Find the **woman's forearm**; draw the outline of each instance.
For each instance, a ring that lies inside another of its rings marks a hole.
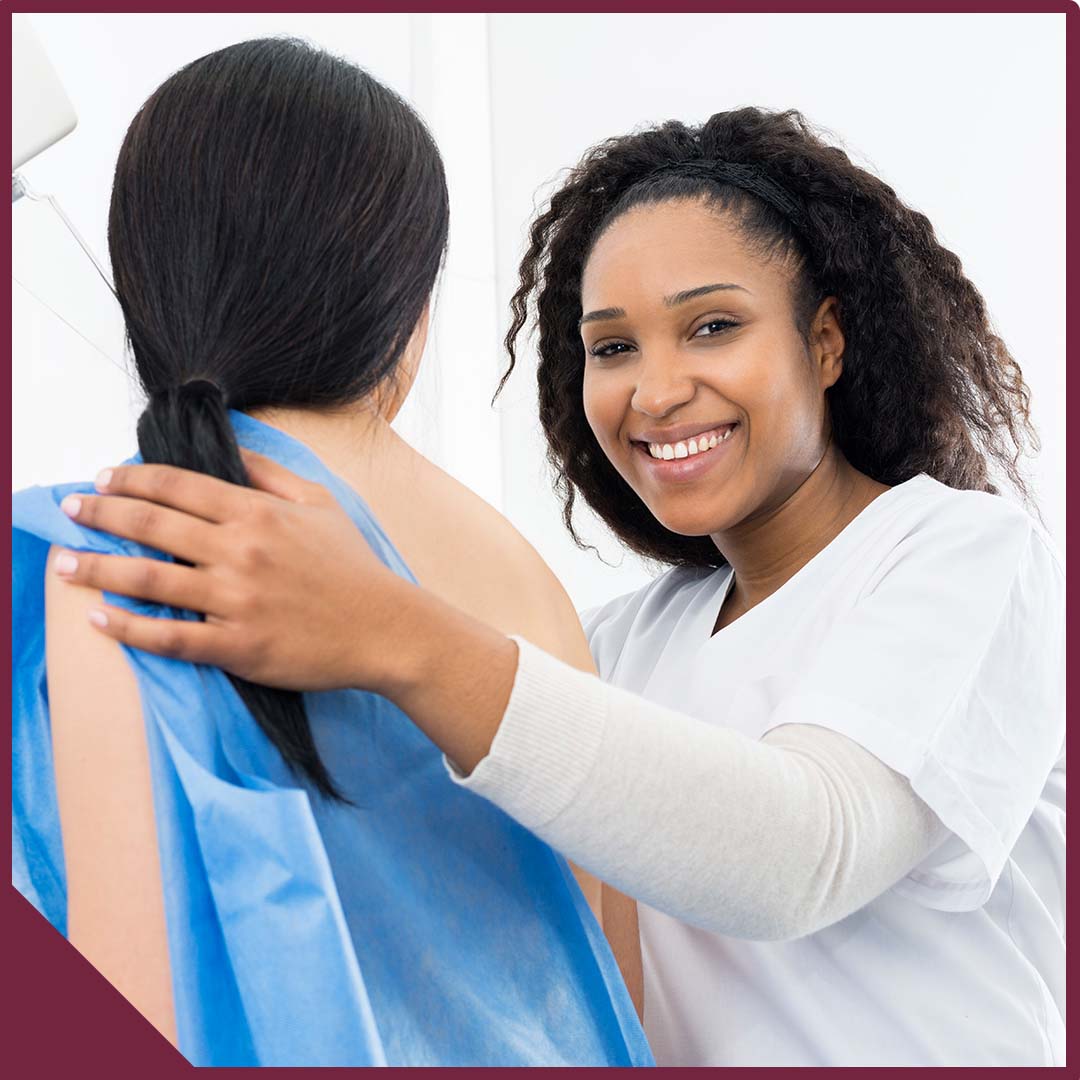
[[[391,678],[381,687],[458,766],[456,779],[497,804],[560,851],[608,883],[675,916],[732,936],[781,940],[809,933],[851,912],[897,881],[944,837],[943,827],[902,778],[854,742],[826,729],[796,725],[778,729],[762,742],[684,715],[609,686],[523,643],[519,645],[405,582],[392,641]]]
[[[814,931],[856,910],[899,880],[948,834],[904,778],[852,740],[816,725],[787,724],[758,741],[723,726],[706,723],[605,684],[521,642],[520,665],[508,707],[487,755],[460,783],[490,799],[547,842],[609,884],[671,915],[729,936],[783,941]]]

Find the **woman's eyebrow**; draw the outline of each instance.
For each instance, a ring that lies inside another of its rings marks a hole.
[[[751,295],[750,291],[737,284],[731,283],[713,283],[684,290],[664,298],[665,306],[674,307],[711,292],[723,290],[739,290]],[[593,310],[585,314],[579,319],[579,327],[587,323],[625,317],[627,311],[618,307]]]
[[[600,309],[585,313],[579,320],[579,327],[589,322],[600,321],[624,317],[626,313],[624,309],[616,307]]]
[[[725,290],[739,290],[752,295],[748,290],[738,284],[730,283],[713,283],[685,290],[664,298],[664,306],[673,307],[714,291]]]

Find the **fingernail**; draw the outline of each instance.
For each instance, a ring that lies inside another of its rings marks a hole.
[[[82,502],[77,496],[69,495],[63,499],[60,505],[61,510],[71,517],[75,517],[80,513]]]
[[[113,475],[113,469],[104,469],[99,473],[95,479],[95,486],[99,491],[103,491],[107,489]]]
[[[88,615],[89,620],[95,627],[103,628],[107,626],[108,622],[108,618],[105,612],[99,609],[91,609]]]
[[[78,561],[76,557],[68,553],[63,553],[58,555],[55,561],[55,570],[60,575],[69,575],[75,572],[78,566]]]

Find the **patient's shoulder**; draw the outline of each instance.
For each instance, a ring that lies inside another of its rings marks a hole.
[[[421,584],[467,612],[506,633],[518,634],[570,663],[590,668],[591,659],[578,616],[560,581],[528,540],[498,511],[470,489],[425,458],[415,473],[417,485],[406,497],[376,511],[385,529]]]
[[[71,815],[80,830],[90,814],[85,805],[95,803],[95,787],[103,772],[115,771],[112,794],[132,783],[134,768],[146,754],[142,709],[136,679],[117,642],[91,627],[88,616],[92,609],[106,607],[101,591],[61,580],[55,572],[58,549],[51,548],[46,566],[45,593],[46,664],[55,772],[62,818],[66,801],[81,809]],[[65,856],[71,860],[69,837],[65,837]]]
[[[104,597],[100,590],[63,581],[56,573],[56,560],[62,549],[51,546],[46,564],[45,595],[47,662],[50,677],[74,686],[76,699],[91,691],[101,691],[109,696],[122,694],[135,713],[140,710],[135,680],[118,643],[93,629],[87,617],[91,609],[105,607]]]

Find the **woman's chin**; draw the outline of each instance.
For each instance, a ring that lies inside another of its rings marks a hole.
[[[735,526],[743,515],[742,508],[748,500],[744,484],[729,476],[720,482],[672,485],[657,491],[656,485],[640,483],[632,485],[653,516],[670,532],[683,536],[715,536]]]
[[[695,508],[663,509],[650,507],[658,521],[670,532],[688,537],[710,536],[723,532],[726,526],[727,515],[706,512]]]

